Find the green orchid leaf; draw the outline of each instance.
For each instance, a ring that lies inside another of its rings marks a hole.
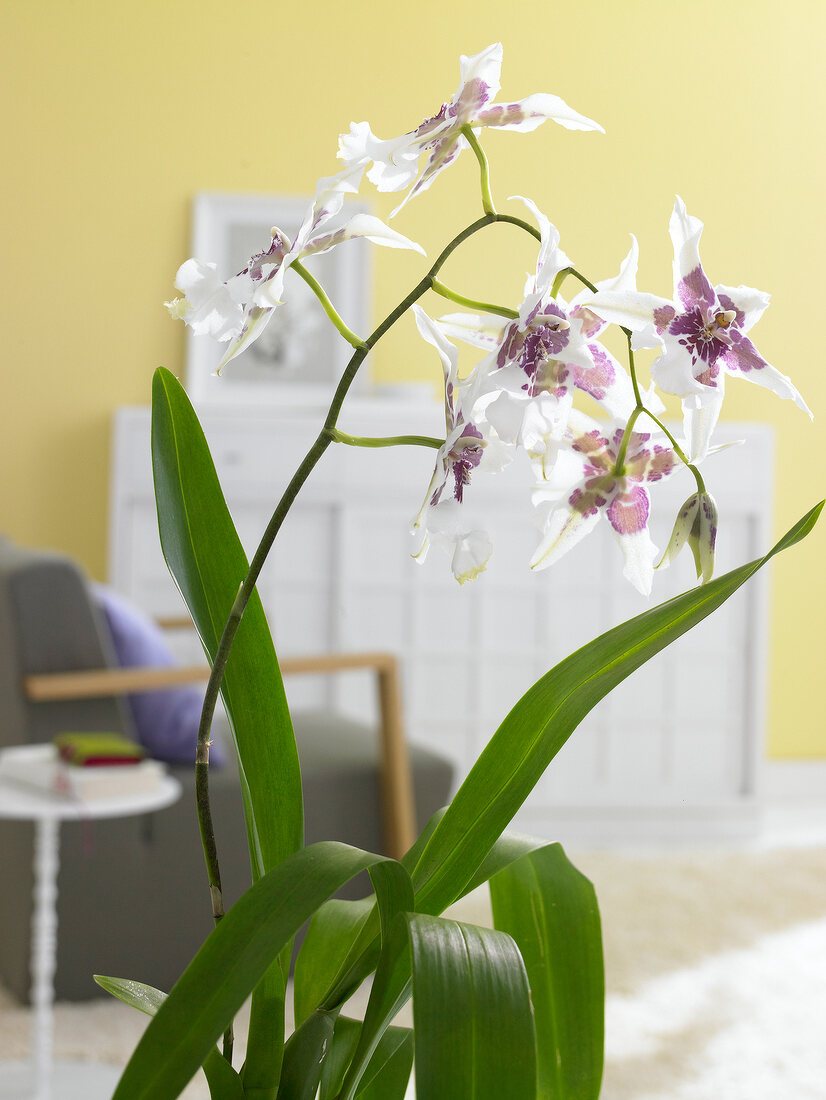
[[[153,473],[161,543],[165,559],[187,605],[210,663],[214,661],[223,629],[249,565],[225,501],[204,434],[185,391],[170,372],[160,368],[153,379],[152,435]],[[298,756],[291,720],[273,642],[258,594],[253,592],[238,629],[220,690],[236,746],[253,881],[300,847],[303,837],[303,802]],[[270,1088],[278,1081],[284,1027],[285,979],[291,949],[289,945],[256,989],[251,1010],[247,1059],[244,1074],[246,1088]]]
[[[414,1059],[414,1034],[412,1029],[390,1026],[383,1033],[358,1087],[356,1097],[362,1100],[403,1100],[406,1094]]]
[[[100,987],[120,1001],[150,1016],[154,1016],[167,997],[166,993],[152,986],[129,979],[125,979],[100,975],[93,975],[93,979]]]
[[[604,696],[650,658],[706,618],[780,551],[794,545],[809,533],[823,508],[822,502],[802,518],[767,555],[645,612],[603,634],[555,666],[518,701],[489,742],[436,827],[413,873],[417,912],[440,912],[460,896],[495,842],[578,724]]]
[[[223,628],[249,566],[229,512],[201,426],[182,386],[168,370],[158,369],[153,380],[152,437],[153,470],[161,543],[165,559],[186,603],[210,662],[214,659]],[[303,832],[303,807],[298,755],[278,662],[260,599],[254,592],[245,611],[234,642],[221,691],[238,753],[254,878],[271,869],[301,845]]]
[[[154,1016],[167,998],[166,993],[154,987],[128,979],[94,975],[95,982],[102,988],[124,1003],[150,1016]],[[208,1053],[203,1063],[202,1068],[206,1076],[212,1100],[244,1100],[244,1090],[239,1076],[217,1048],[213,1046]]]
[[[338,986],[342,978],[376,938],[379,928],[375,902],[371,897],[355,901],[332,899],[324,904],[312,918],[297,957],[294,972],[294,1018],[298,1027],[323,1002],[330,989]]]
[[[327,1058],[326,1053],[333,1041],[336,1018],[336,1013],[318,1012],[312,1015],[302,1028],[292,1034],[285,1045],[283,1063],[278,1095],[286,1100],[314,1100],[317,1094],[323,1066]]]
[[[378,958],[378,945],[376,941],[378,926],[374,900],[369,898],[357,901],[331,900],[321,907],[312,920],[297,958],[294,975],[294,1006],[296,1023],[301,1024],[332,990],[337,991],[327,1007],[342,1003],[372,970]],[[431,818],[408,852],[402,858],[401,863],[410,872],[445,810],[440,808]]]
[[[408,1028],[388,1027],[382,1036],[360,1083],[357,1094],[363,1100],[404,1100],[413,1062],[413,1032]],[[319,1100],[334,1100],[341,1088],[345,1074],[355,1052],[363,1022],[341,1015],[336,1022],[333,1039],[326,1052],[322,1068]]]
[[[500,1098],[536,1100],[536,1061],[535,1036],[527,973],[514,940],[504,933],[427,915],[407,913],[396,918],[393,933],[383,945],[360,1038],[341,1091],[341,1100],[352,1100],[382,1035],[412,988],[417,1095],[423,1100]]]
[[[212,932],[154,1016],[124,1072],[112,1100],[171,1100],[178,1096],[247,997],[294,934],[326,899],[362,870],[370,869],[384,897],[401,894],[401,864],[383,874],[377,866],[394,861],[335,842],[324,842],[300,849],[263,877],[238,900]]]
[[[598,1100],[603,1068],[604,1022],[604,974],[600,919],[595,891],[591,883],[570,862],[558,843],[525,854],[489,879],[495,928],[508,933],[515,941],[526,966],[534,1011],[537,1042],[537,1100]]]
[[[317,1083],[324,1047],[328,1039],[326,1032],[327,1025],[332,1031],[332,1024],[325,1023],[339,1010],[337,1006],[322,1006],[305,1018],[287,1043],[284,1054],[283,1081],[305,1081],[313,1077]],[[381,930],[382,940],[386,938],[387,931],[398,914],[413,909],[413,890],[409,875],[401,863],[388,860],[371,867],[369,871],[375,892]],[[288,1090],[285,1094],[292,1099],[294,1092]],[[370,938],[374,938],[375,934],[371,929]]]

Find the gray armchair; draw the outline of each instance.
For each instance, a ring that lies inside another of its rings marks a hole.
[[[211,929],[210,908],[194,806],[193,766],[172,764],[170,771],[183,783],[183,798],[168,809],[141,817],[63,823],[58,891],[58,962],[54,988],[59,999],[80,1000],[100,993],[90,976],[96,972],[132,977],[168,990]],[[119,669],[106,624],[90,596],[89,584],[74,563],[57,554],[21,548],[0,537],[0,746],[42,742],[65,730],[103,730],[135,735],[125,695],[205,678],[202,668]],[[306,842],[332,838],[398,856],[407,848],[415,832],[449,798],[453,767],[444,759],[421,747],[407,746],[403,734],[397,662],[387,654],[349,654],[281,661],[284,675],[368,667],[376,673],[380,707],[379,731],[325,711],[294,716],[304,786]],[[0,871],[4,890],[0,906],[0,982],[20,1000],[29,995],[29,943],[32,908],[32,826],[27,822],[0,821]],[[211,769],[210,792],[226,902],[230,905],[249,885],[247,845],[236,768]]]

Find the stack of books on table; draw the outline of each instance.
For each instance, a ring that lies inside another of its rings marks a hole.
[[[41,791],[82,801],[122,797],[153,792],[165,771],[163,763],[145,758],[141,747],[117,734],[87,733],[65,733],[56,737],[52,743],[10,747],[0,751],[0,779]]]

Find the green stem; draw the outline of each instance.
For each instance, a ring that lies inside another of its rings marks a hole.
[[[695,478],[699,492],[707,492],[705,484],[701,474],[697,467],[691,463],[673,435],[662,421],[646,408],[643,408],[643,412],[662,430],[669,440],[675,453],[678,457],[687,467],[692,473]]]
[[[515,319],[519,316],[518,312],[510,308],[480,301],[462,295],[450,289],[439,280],[434,278],[432,282],[431,289],[445,298],[476,311],[500,315],[510,319]]]
[[[468,142],[476,157],[480,168],[480,180],[483,208],[486,214],[496,214],[490,188],[490,178],[489,165],[485,154],[472,128],[468,123],[461,127],[461,132]]]
[[[695,478],[699,492],[707,492],[702,476],[696,466],[692,465],[673,435],[665,425],[649,410],[644,405],[637,380],[632,341],[632,331],[623,326],[622,330],[627,338],[630,373],[636,402],[636,406],[625,428],[614,470],[615,474],[620,477],[623,472],[624,462],[633,425],[640,414],[644,413],[661,429],[669,440],[676,455],[692,473]],[[571,274],[577,274],[572,269]]]
[[[403,435],[391,437],[357,437],[349,435],[337,429],[330,429],[328,433],[332,440],[349,446],[369,448],[378,448],[408,445],[430,447],[436,449],[440,448],[445,441],[439,438],[419,435]]]
[[[623,476],[624,472],[624,464],[627,451],[633,426],[640,414],[646,410],[639,404],[632,412],[624,431],[614,468],[614,476],[619,477]]]
[[[570,265],[558,272],[553,282],[551,290],[551,297],[556,298],[563,282],[568,275],[572,275],[585,285],[586,287],[594,293],[598,293],[597,287]]]
[[[317,297],[329,319],[345,339],[355,348],[363,347],[363,341],[349,329],[333,306],[328,296],[319,283],[300,261],[296,260],[291,265],[292,269],[303,279]]]

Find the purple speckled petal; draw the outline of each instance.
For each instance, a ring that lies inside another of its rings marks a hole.
[[[572,372],[574,385],[597,401],[614,419],[627,419],[636,404],[630,377],[617,360],[599,343],[590,343],[588,347],[593,358],[593,366],[585,369],[573,363]]]
[[[493,43],[477,54],[469,56],[461,55],[460,60],[460,84],[453,98],[454,103],[460,98],[465,86],[477,81],[486,86],[488,99],[493,98],[498,92],[501,86],[500,79],[503,56],[503,48],[501,43]]]
[[[736,313],[734,324],[742,332],[748,332],[760,318],[770,302],[770,296],[758,290],[741,285],[735,288],[722,285],[718,285],[715,289],[721,307],[726,310],[734,309]]]
[[[607,517],[612,527],[618,534],[625,535],[634,534],[642,530],[646,527],[650,509],[649,497],[645,489],[640,484],[633,484],[623,489],[615,495],[606,511]]]
[[[686,310],[700,309],[707,311],[712,311],[716,303],[716,297],[715,292],[700,264],[690,270],[678,281],[676,289],[676,296],[683,305]]]
[[[558,96],[546,93],[535,93],[520,101],[504,104],[495,104],[479,112],[474,120],[480,125],[525,132],[532,131],[549,118],[569,130],[595,131],[604,132],[603,128],[593,120],[574,110]]]
[[[759,354],[751,341],[740,333],[735,333],[731,348],[722,358],[729,372],[770,390],[780,397],[793,400],[798,407],[812,416],[811,412],[801,395],[789,378],[768,364]]]

